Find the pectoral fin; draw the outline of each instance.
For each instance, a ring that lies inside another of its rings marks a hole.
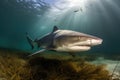
[[[36,51],[35,53],[28,55],[29,57],[34,55],[40,53],[44,52],[46,49],[41,49],[43,50]]]

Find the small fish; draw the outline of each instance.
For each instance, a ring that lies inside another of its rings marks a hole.
[[[79,10],[74,10],[74,12],[78,12],[80,10],[78,9]]]

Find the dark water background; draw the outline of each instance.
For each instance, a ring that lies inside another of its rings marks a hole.
[[[49,32],[52,31],[53,26],[56,25],[60,27],[58,28],[64,29],[68,29],[86,33],[89,34],[100,37],[104,40],[102,45],[91,48],[93,49],[89,52],[102,52],[106,54],[115,53],[113,54],[118,54],[120,51],[120,0],[84,0],[89,2],[88,3],[81,7],[81,6],[79,8],[82,9],[77,12],[73,12],[78,9],[78,6],[77,8],[71,7],[69,9],[69,4],[66,2],[71,0],[1,0],[0,3],[0,47],[2,48],[6,48],[23,50],[27,51],[31,49],[26,39],[25,34],[27,31],[30,35],[34,39],[39,36],[41,36],[40,37]],[[82,5],[83,4],[78,4],[81,5]],[[96,1],[98,2],[93,2]],[[60,5],[57,4],[59,3]]]

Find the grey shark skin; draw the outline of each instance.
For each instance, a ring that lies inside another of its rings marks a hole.
[[[103,44],[102,43],[103,40],[97,37],[82,33],[70,30],[61,30],[57,28],[59,27],[54,26],[53,31],[50,33],[49,33],[40,39],[35,39],[34,41],[30,38],[28,34],[27,35],[27,39],[30,44],[33,50],[34,46],[34,44],[37,44],[37,46],[43,48],[43,49],[32,54],[32,55],[42,52],[46,50],[53,50],[59,52],[64,52],[73,53],[77,52],[86,51],[90,50],[92,46]]]

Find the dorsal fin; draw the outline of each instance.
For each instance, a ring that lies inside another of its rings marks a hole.
[[[58,31],[58,27],[56,26],[55,25],[52,32],[56,31],[57,29]]]

